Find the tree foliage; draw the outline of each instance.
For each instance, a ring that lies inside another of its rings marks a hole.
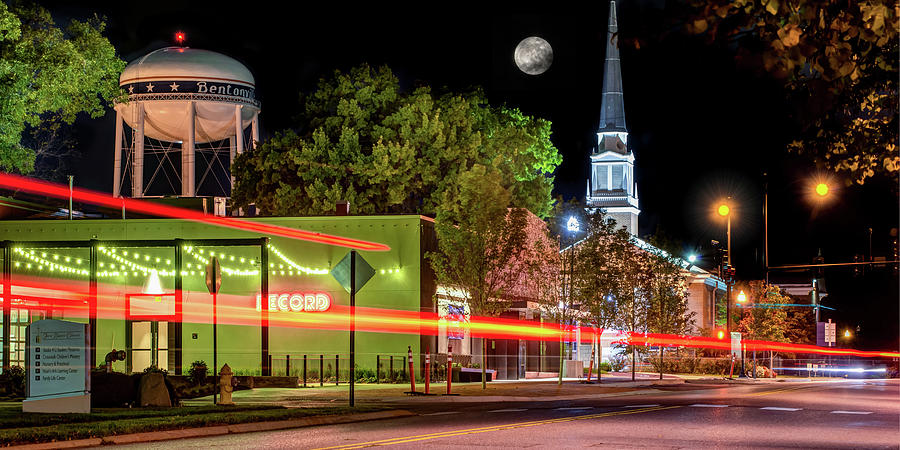
[[[777,286],[769,285],[762,281],[752,281],[749,285],[748,301],[753,303],[752,307],[744,308],[737,328],[748,339],[784,342],[789,334],[788,310],[784,305],[791,303],[790,297],[782,293]]]
[[[50,128],[42,133],[55,133],[59,120],[70,125],[79,113],[87,113],[92,117],[98,117],[105,113],[105,106],[121,95],[117,80],[126,63],[116,56],[114,48],[103,35],[105,23],[96,16],[86,21],[73,20],[64,28],[58,27],[47,10],[39,6],[18,1],[0,2],[0,169],[28,173],[34,169],[35,149],[23,144],[23,135],[28,127],[39,128],[46,122]],[[38,131],[34,139],[40,140],[42,132]]]
[[[898,38],[900,9],[895,1],[883,0],[702,0],[694,0],[694,15],[688,21],[687,28],[694,33],[703,33],[711,39],[735,45],[739,62],[762,69],[786,82],[789,99],[797,108],[796,114],[802,128],[787,149],[812,157],[818,164],[847,176],[849,180],[862,184],[868,178],[880,173],[896,178],[900,170],[900,155],[898,151]]]
[[[463,173],[460,178],[460,189],[453,208],[440,208],[434,224],[438,240],[438,251],[425,254],[434,269],[437,282],[451,298],[468,304],[473,315],[495,317],[507,310],[514,298],[528,293],[521,291],[529,287],[546,288],[545,283],[551,283],[555,276],[552,269],[548,270],[542,259],[554,250],[543,229],[545,225],[525,208],[511,208],[513,193],[502,184],[503,178],[499,170],[476,164],[472,169]],[[485,386],[485,369],[482,363],[483,388]],[[482,348],[486,353],[486,339]],[[551,277],[544,281],[541,276]],[[464,210],[467,214],[456,214]]]
[[[348,199],[355,211],[364,214],[409,213],[436,214],[440,208],[447,208],[445,219],[456,223],[461,214],[459,198],[464,187],[464,180],[482,175],[469,175],[474,170],[490,173],[509,194],[512,206],[527,208],[539,216],[547,215],[551,206],[552,172],[562,159],[550,140],[550,122],[524,115],[516,109],[490,106],[481,92],[436,94],[426,85],[404,93],[397,78],[387,67],[374,68],[364,65],[343,73],[337,70],[331,78],[321,80],[315,92],[301,98],[302,108],[299,131],[287,130],[264,142],[255,151],[242,154],[235,163],[236,184],[233,198],[237,205],[257,204],[267,214],[318,215],[332,213],[336,201]]]

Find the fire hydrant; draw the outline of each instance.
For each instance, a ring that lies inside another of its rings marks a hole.
[[[233,373],[230,367],[226,363],[222,368],[219,374],[219,390],[220,398],[217,405],[230,406],[234,405],[232,398],[232,393],[234,389],[233,380]]]

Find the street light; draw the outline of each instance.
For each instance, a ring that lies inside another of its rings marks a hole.
[[[737,301],[740,303],[742,303],[746,302],[746,296],[743,290],[741,290],[738,295],[737,297]]]
[[[721,202],[716,209],[717,215],[727,218],[727,226],[726,230],[727,234],[726,259],[726,265],[731,267],[731,208],[727,202]],[[731,333],[731,317],[730,313],[731,303],[731,282],[726,281],[726,332]]]
[[[818,196],[823,197],[824,197],[828,194],[829,190],[829,186],[825,183],[818,183],[815,187],[815,192]]]

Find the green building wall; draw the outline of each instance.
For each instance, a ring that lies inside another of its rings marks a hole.
[[[423,268],[423,254],[434,231],[429,220],[416,215],[397,216],[350,216],[251,218],[246,220],[382,243],[390,247],[389,252],[359,252],[375,270],[375,276],[357,293],[357,307],[410,311],[432,311],[433,282],[428,267]],[[37,220],[0,222],[0,239],[9,241],[106,240],[129,240],[184,239],[188,245],[191,239],[253,238],[262,236],[252,232],[175,219],[129,219],[125,220]],[[258,275],[229,275],[224,272],[219,297],[218,364],[227,363],[240,374],[259,374],[261,366],[260,313],[252,308],[260,291]],[[300,326],[269,326],[269,352],[273,359],[273,374],[283,374],[285,355],[290,355],[293,372],[301,368],[303,354],[310,355],[310,370],[318,370],[318,355],[324,355],[327,367],[334,364],[335,355],[340,355],[343,373],[349,349],[349,331],[339,324],[334,330],[313,329]],[[184,254],[185,269],[183,303],[186,317],[182,329],[183,366],[185,371],[192,361],[203,360],[212,364],[212,299],[206,288],[201,259]],[[101,363],[107,351],[126,347],[125,293],[138,293],[147,277],[138,271],[137,275],[99,277],[98,307],[101,311],[97,326],[97,362]],[[299,275],[296,270],[270,250],[269,292],[327,292],[335,305],[349,305],[349,295],[329,273]],[[415,334],[356,332],[357,367],[375,369],[376,355],[404,357],[408,346],[418,355],[425,338]],[[349,252],[348,248],[271,236],[272,247],[300,266],[329,271]],[[17,276],[38,276],[64,283],[79,292],[88,292],[88,276],[39,270],[33,260],[31,269],[25,269],[26,258],[14,252],[11,260],[22,263],[13,269],[13,286]],[[259,258],[259,247],[220,247],[201,249],[205,258],[214,250],[224,268],[252,268],[249,261]],[[139,263],[145,266],[166,269],[165,260],[174,261],[174,248],[118,249],[118,255],[123,258],[121,251],[140,252]],[[35,257],[46,251],[48,261],[56,256],[87,259],[87,249],[40,249]],[[174,292],[174,276],[160,276],[165,292]],[[102,253],[100,273],[117,262]],[[270,312],[270,319],[292,314],[317,314],[313,312]],[[87,317],[60,317],[67,320],[87,322]],[[118,361],[114,369],[124,371],[127,364]],[[201,320],[191,320],[189,311]],[[132,367],[135,372],[144,367]]]

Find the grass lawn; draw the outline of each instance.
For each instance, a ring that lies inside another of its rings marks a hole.
[[[230,407],[201,406],[164,408],[96,408],[92,414],[52,414],[22,413],[21,402],[0,404],[0,446],[16,444],[71,440],[141,432],[278,420],[324,415],[334,415],[382,410],[384,407],[372,407],[286,408],[278,406],[256,406],[250,405]]]

